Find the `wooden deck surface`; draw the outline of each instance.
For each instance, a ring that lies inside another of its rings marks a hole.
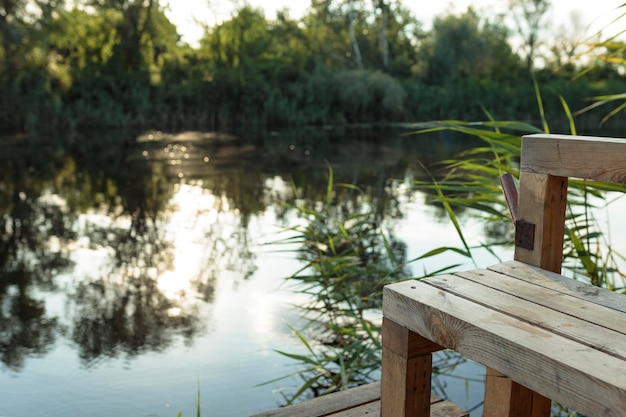
[[[312,399],[287,407],[267,411],[251,417],[359,417],[378,417],[380,413],[380,383],[376,382],[371,384]],[[445,401],[434,394],[431,397],[431,417],[469,417],[468,413],[449,401]]]

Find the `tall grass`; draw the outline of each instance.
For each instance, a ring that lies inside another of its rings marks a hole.
[[[284,398],[287,405],[303,398],[322,395],[379,380],[381,359],[381,327],[382,289],[386,284],[411,277],[405,244],[385,230],[384,223],[367,197],[355,185],[334,183],[333,172],[330,168],[324,202],[315,209],[294,205],[288,207],[296,212],[306,221],[287,230],[290,236],[280,242],[298,246],[298,257],[304,262],[304,266],[286,279],[294,285],[295,291],[305,295],[308,302],[299,306],[302,316],[306,319],[303,328],[289,327],[302,345],[304,353],[276,352],[298,362],[298,371],[263,384],[268,384],[288,377],[299,376],[302,384],[294,389],[292,393]],[[443,354],[436,357],[434,367],[439,373],[447,373],[464,361],[457,355]],[[349,209],[340,208],[336,200],[344,199],[346,189],[356,194]],[[451,250],[468,255],[465,251],[454,248],[439,248],[418,257],[424,259]],[[443,395],[444,384],[435,384]]]
[[[521,135],[537,133],[552,133],[544,114],[542,95],[535,83],[537,104],[541,118],[542,129],[525,123],[496,121],[487,113],[487,121],[476,123],[451,121],[417,124],[415,134],[430,133],[435,131],[450,130],[481,139],[485,144],[464,152],[455,159],[442,162],[443,178],[438,181],[416,181],[415,186],[430,192],[433,200],[445,207],[450,221],[454,224],[465,251],[472,257],[463,232],[459,226],[456,213],[460,208],[481,219],[492,227],[498,228],[497,224],[507,225],[510,221],[498,180],[501,175],[509,172],[519,179],[519,162],[521,150]],[[570,180],[564,251],[563,267],[571,276],[614,291],[626,292],[626,279],[623,271],[624,255],[615,252],[606,234],[600,226],[595,209],[605,207],[612,202],[610,192],[626,192],[626,186],[588,181]],[[573,115],[563,97],[557,94],[569,123],[571,135],[577,133]],[[499,244],[510,245],[511,239],[500,242],[491,242],[491,246]]]

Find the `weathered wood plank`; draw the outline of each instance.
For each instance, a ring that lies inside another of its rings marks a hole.
[[[535,317],[541,319],[542,315],[549,315],[551,310],[567,316],[556,316],[552,317],[563,321],[563,327],[577,326],[581,325],[587,327],[584,322],[580,324],[575,321],[567,321],[567,317],[575,318],[596,325],[598,332],[609,329],[620,334],[606,333],[604,339],[609,340],[614,344],[618,341],[612,337],[626,337],[626,313],[601,305],[583,298],[587,292],[598,294],[593,286],[582,284],[569,293],[539,286],[525,280],[488,270],[478,269],[454,274],[464,279],[520,299],[519,303],[530,302],[532,305],[523,305],[519,311],[519,318],[527,317],[530,322]],[[497,306],[501,299],[480,301],[488,305]],[[619,294],[612,294],[621,298],[623,303],[626,304],[626,297]],[[524,311],[524,309],[534,309],[535,305],[540,314],[535,311]],[[497,297],[497,293],[491,293],[491,297]],[[626,339],[623,347],[626,351]],[[467,282],[461,285],[472,285]],[[543,325],[538,320],[537,325]],[[470,299],[472,294],[467,294]]]
[[[375,382],[370,384],[312,399],[290,406],[267,411],[253,416],[253,417],[353,417],[373,416],[378,417],[380,412],[380,382]],[[431,411],[430,417],[467,417],[468,413],[449,401],[445,401],[432,392],[431,397]]]
[[[430,417],[469,417],[469,413],[463,410],[451,402],[447,401],[442,401],[432,405]],[[369,403],[362,406],[339,412],[331,415],[333,417],[368,417],[366,416],[376,417],[380,416],[380,401]],[[301,417],[305,416],[297,416]]]
[[[568,177],[626,184],[626,139],[537,134],[524,136],[522,140],[522,152],[521,171],[564,177]]]
[[[626,379],[624,375],[624,361],[498,312],[478,306],[474,303],[426,284],[414,281],[406,281],[385,287],[383,312],[384,316],[434,341],[442,346],[453,349],[474,360],[498,371],[527,387],[589,416],[606,417],[623,416],[626,411]]]
[[[483,308],[492,309],[556,334],[581,343],[589,347],[626,360],[626,315],[614,311],[585,301],[575,299],[567,295],[553,292],[518,280],[485,270],[475,270],[444,277],[430,277],[422,282],[478,304]],[[503,288],[497,288],[500,282]],[[605,318],[608,323],[602,325]]]
[[[380,396],[380,382],[375,383],[353,388],[324,396],[315,398],[289,406],[267,411],[251,417],[288,417],[295,416],[318,417],[326,416],[334,412],[351,408],[379,400]]]
[[[554,273],[521,262],[513,261],[509,261],[488,267],[488,269],[502,274],[511,276],[517,279],[532,283],[539,286],[556,291],[624,313],[626,313],[626,296],[565,277],[559,274]]]

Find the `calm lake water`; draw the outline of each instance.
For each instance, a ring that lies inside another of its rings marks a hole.
[[[0,201],[4,224],[0,250],[0,417],[36,416],[158,416],[195,415],[198,388],[201,396],[202,415],[222,417],[246,416],[279,406],[301,381],[294,378],[258,385],[296,371],[294,363],[273,351],[277,349],[296,353],[304,351],[287,326],[302,323],[294,306],[303,301],[283,280],[301,267],[293,247],[274,244],[290,235],[285,230],[303,220],[281,202],[294,202],[293,187],[298,189],[299,201],[313,206],[324,199],[329,165],[337,181],[357,184],[369,195],[390,233],[407,244],[407,259],[412,259],[436,247],[461,245],[440,209],[424,204],[425,196],[411,187],[410,180],[425,177],[419,164],[447,159],[472,144],[469,139],[449,136],[403,136],[397,131],[349,130],[305,130],[237,135],[203,132],[124,134],[123,146],[107,147],[97,143],[111,143],[111,135],[87,135],[71,138],[71,151],[48,144],[28,145],[25,139],[6,141],[2,155]],[[479,405],[483,385],[467,379],[482,379],[480,366],[465,363],[452,376],[439,378],[440,387],[459,405],[469,408]],[[468,262],[448,255],[411,265],[416,277],[456,262]],[[465,217],[464,228],[472,243],[484,242],[484,226]],[[498,261],[492,255],[476,253],[481,267]],[[510,248],[498,254],[510,259]]]

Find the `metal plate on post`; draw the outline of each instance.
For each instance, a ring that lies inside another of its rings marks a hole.
[[[529,250],[533,250],[534,246],[534,238],[535,224],[527,222],[523,220],[517,220],[515,223],[515,246],[518,247],[524,248]]]

